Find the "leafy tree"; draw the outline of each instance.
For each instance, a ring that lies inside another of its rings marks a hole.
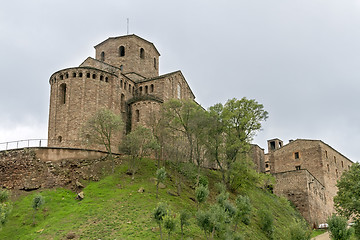
[[[224,124],[225,141],[225,150],[226,160],[224,164],[227,171],[227,176],[226,183],[229,185],[233,177],[238,176],[242,176],[239,174],[235,174],[231,171],[238,160],[243,160],[238,158],[240,153],[247,154],[250,148],[250,143],[257,131],[261,130],[261,122],[267,119],[268,113],[263,109],[263,105],[258,103],[254,100],[249,100],[244,97],[240,101],[234,98],[227,101],[222,110],[221,115],[221,119]]]
[[[35,216],[37,212],[42,206],[45,202],[45,201],[42,195],[39,194],[37,195],[33,198],[32,207],[34,209],[33,220],[33,225],[35,225]]]
[[[186,138],[189,145],[188,149],[189,153],[189,161],[191,162],[193,161],[194,139],[194,131],[196,124],[198,120],[196,116],[202,108],[192,100],[182,100],[172,99],[163,104],[162,112],[164,120],[168,129],[175,135],[180,134]]]
[[[347,219],[344,217],[338,216],[334,214],[327,220],[329,230],[331,238],[334,240],[349,240],[352,234],[352,229],[347,229]]]
[[[235,231],[237,228],[237,226],[240,221],[245,224],[248,225],[250,224],[250,218],[252,210],[252,206],[249,197],[247,196],[238,195],[236,199],[236,213],[234,218],[235,222]]]
[[[121,116],[114,114],[111,110],[107,109],[101,109],[86,122],[82,128],[81,133],[82,138],[90,144],[94,144],[103,145],[108,153],[109,157],[112,161],[112,171],[114,174],[115,163],[112,154],[113,136],[120,133],[123,128],[123,122]]]
[[[167,204],[160,202],[159,202],[157,206],[153,211],[152,216],[157,223],[158,223],[159,227],[160,235],[161,239],[163,239],[162,236],[162,231],[161,226],[165,217],[166,216],[168,211],[168,207]]]
[[[203,229],[206,239],[209,239],[209,237],[208,237],[213,230],[214,226],[214,224],[212,220],[212,216],[210,211],[198,211],[198,213],[196,215],[197,224],[200,228],[202,231]]]
[[[164,182],[164,181],[166,177],[166,171],[164,167],[159,169],[156,172],[157,179],[156,182],[156,190],[157,190],[156,194],[156,198],[158,198],[158,192],[159,184]]]
[[[0,231],[2,227],[5,224],[10,213],[11,213],[12,207],[9,201],[9,192],[6,190],[0,190]]]
[[[185,226],[189,225],[189,220],[191,216],[189,212],[186,210],[182,210],[180,213],[180,219],[181,235],[181,239],[183,239],[184,235],[184,226]]]
[[[170,239],[171,233],[174,232],[174,231],[176,227],[176,219],[175,217],[170,215],[171,214],[167,214],[164,218],[163,220],[165,229],[167,229],[168,233],[168,239]]]
[[[225,173],[224,162],[225,160],[224,155],[225,151],[224,146],[224,137],[225,125],[222,119],[223,104],[219,103],[209,108],[208,112],[208,116],[209,126],[206,130],[207,139],[205,137],[205,142],[207,157],[209,160],[215,162],[221,171],[222,175],[223,184],[226,184],[225,177]]]
[[[271,239],[273,239],[274,229],[273,217],[269,211],[265,210],[260,210],[259,214],[260,220],[260,227],[268,238]]]
[[[337,184],[338,190],[337,194],[334,198],[335,207],[337,211],[342,215],[348,218],[352,217],[354,220],[359,221],[360,219],[360,163],[354,163],[349,170],[343,173],[340,179]]]
[[[209,192],[208,188],[202,185],[199,185],[195,190],[195,196],[197,203],[198,209],[200,205],[201,204],[206,201],[207,198],[209,194]]]
[[[137,161],[142,159],[144,156],[148,156],[151,152],[151,150],[154,150],[158,148],[158,144],[152,134],[151,130],[140,125],[136,129],[131,132],[127,135],[125,137],[120,147],[122,151],[131,156],[130,165],[130,170],[132,174],[132,179],[134,179],[137,168]]]
[[[306,224],[297,223],[297,224],[292,225],[290,228],[290,240],[310,240],[311,238],[311,230],[310,232],[307,228],[306,230]]]

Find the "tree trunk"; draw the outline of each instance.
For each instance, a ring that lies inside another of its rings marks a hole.
[[[159,181],[156,185],[156,198],[158,198],[158,191]]]
[[[162,235],[161,224],[159,223],[160,239],[162,240],[163,239]]]

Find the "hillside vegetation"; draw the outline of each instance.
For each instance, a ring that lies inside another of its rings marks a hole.
[[[184,208],[191,212],[190,224],[184,227],[185,239],[206,239],[203,231],[197,226],[195,217],[197,210],[197,204],[194,200],[196,177],[198,169],[192,164],[180,164],[170,163],[166,164],[167,177],[164,183],[165,187],[159,189],[159,197],[156,199],[156,191],[155,178],[157,167],[156,161],[149,159],[140,160],[138,169],[134,179],[127,174],[128,166],[126,159],[123,164],[116,168],[115,173],[106,175],[98,182],[82,182],[86,186],[83,190],[85,196],[83,200],[76,200],[77,194],[67,189],[60,189],[43,190],[39,192],[32,192],[20,198],[13,202],[13,210],[7,222],[0,231],[0,239],[136,239],[160,239],[158,225],[151,216],[154,209],[159,202],[166,202],[170,210],[169,214],[176,217],[177,225],[170,239],[181,239],[181,235],[178,215]],[[244,239],[268,239],[261,228],[259,212],[265,210],[274,217],[274,239],[290,239],[289,227],[303,221],[298,212],[292,208],[287,200],[280,198],[257,186],[248,186],[239,189],[238,194],[249,196],[253,208],[249,225],[239,224],[237,231],[243,235]],[[208,179],[210,194],[208,200],[200,208],[204,210],[216,202],[216,193],[215,184],[221,181],[221,173],[215,170],[201,169],[201,174]],[[32,204],[34,197],[39,193],[44,197],[45,202],[42,208],[35,213]],[[174,179],[181,179],[181,196],[175,196],[179,185]],[[236,198],[235,194],[230,194],[230,202]],[[167,238],[166,230],[163,229],[164,238]],[[144,188],[144,192],[138,192],[139,188]]]

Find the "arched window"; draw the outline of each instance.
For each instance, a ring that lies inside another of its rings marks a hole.
[[[83,76],[81,71],[79,74],[79,77],[82,77]]]
[[[131,94],[131,85],[129,83],[128,89]]]
[[[124,90],[126,90],[127,84],[128,83],[124,82]]]
[[[140,51],[140,58],[143,59],[145,58],[145,52],[143,48],[141,48]]]
[[[150,86],[150,92],[154,92],[154,85],[152,83]]]
[[[123,88],[123,80],[120,80],[120,88]]]
[[[94,79],[96,79],[96,74],[93,74],[92,77]]]
[[[119,49],[119,56],[121,57],[125,56],[125,47],[124,46],[120,46]]]
[[[103,75],[100,75],[100,81],[103,81],[103,77],[104,79]]]
[[[180,99],[181,99],[181,87],[179,83],[177,86],[177,98]]]
[[[157,69],[157,62],[155,57],[154,60],[154,68]]]
[[[145,86],[145,94],[148,94],[148,86]]]
[[[135,116],[136,122],[139,122],[140,120],[140,116],[138,108],[135,112]]]
[[[141,85],[139,88],[140,95],[141,93],[142,95],[142,90],[143,90]]]
[[[61,104],[65,104],[66,102],[66,92],[67,88],[65,83],[64,83],[60,85],[60,92],[59,96],[60,98],[60,102]]]
[[[121,94],[121,103],[120,101],[121,107],[121,111],[125,112],[125,95],[123,94]]]
[[[73,72],[73,77],[76,77],[76,72]]]
[[[103,52],[101,52],[101,61],[105,61],[105,53]]]
[[[58,142],[61,143],[62,141],[62,136],[58,136]]]
[[[108,82],[109,81],[107,76],[106,78],[105,76],[105,82]]]

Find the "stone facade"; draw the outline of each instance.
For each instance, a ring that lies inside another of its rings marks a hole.
[[[41,188],[68,187],[77,191],[77,181],[82,180],[97,180],[101,178],[105,172],[111,172],[112,161],[106,158],[107,154],[106,152],[91,150],[56,148],[26,148],[0,152],[0,188],[4,188],[14,190],[32,191]],[[115,155],[116,164],[120,164],[121,160]]]
[[[135,35],[127,35],[108,39],[95,46],[96,59],[89,57],[78,67],[63,69],[52,74],[49,81],[51,86],[48,134],[48,147],[64,147],[96,149],[104,150],[103,146],[91,146],[85,145],[86,139],[81,139],[80,130],[84,123],[101,108],[106,108],[111,110],[116,114],[122,115],[126,128],[123,133],[113,136],[113,142],[117,145],[121,140],[123,135],[140,124],[147,125],[151,115],[158,113],[163,102],[173,98],[184,99],[196,99],[181,71],[177,71],[159,76],[159,53],[155,46],[150,42]],[[117,146],[112,147],[116,150]]]
[[[269,172],[275,176],[277,183],[274,189],[275,194],[284,196],[291,200],[300,211],[308,222],[315,225],[326,222],[326,220],[334,211],[334,206],[333,199],[337,192],[336,182],[340,179],[342,173],[350,168],[353,162],[325,143],[319,140],[311,140],[299,139],[292,141],[285,145],[278,139],[273,139],[268,141],[268,152],[265,156],[265,165],[268,164],[265,172]]]

